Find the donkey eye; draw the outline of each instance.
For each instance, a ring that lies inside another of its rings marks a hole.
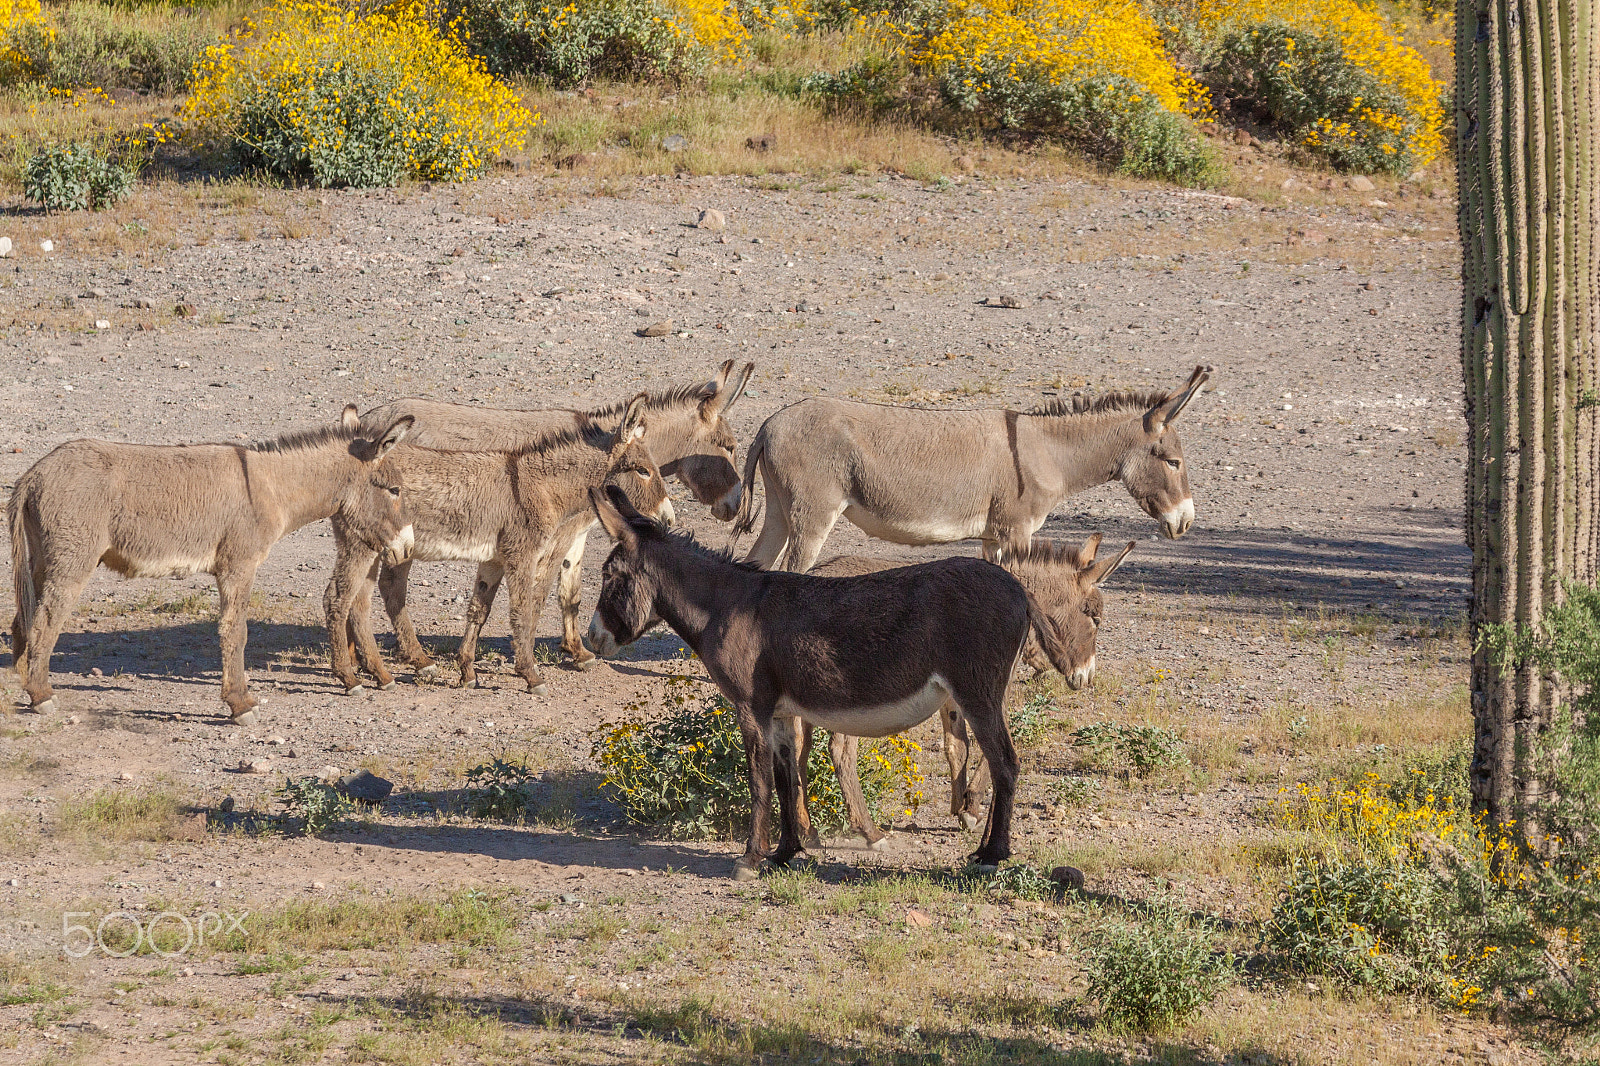
[[[649,482],[651,479],[651,474],[648,470],[644,470],[636,470],[635,472],[640,479]]]
[[[1167,465],[1174,469],[1180,468],[1182,460],[1174,458],[1169,458],[1165,460]]]
[[[389,487],[387,491],[390,496],[397,499],[401,496],[401,489],[398,487]]]

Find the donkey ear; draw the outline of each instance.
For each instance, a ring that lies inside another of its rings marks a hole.
[[[1085,572],[1091,584],[1097,586],[1101,585],[1111,574],[1121,566],[1123,562],[1135,547],[1137,542],[1129,542],[1124,549],[1113,557],[1095,564]]]
[[[613,499],[619,500],[627,507],[627,500],[620,492],[612,499],[608,499],[608,494],[599,487],[590,487],[588,491],[592,509],[606,531],[612,538],[630,549],[637,545],[637,536],[626,517],[614,504]]]
[[[615,442],[616,446],[623,446],[635,439],[644,437],[646,430],[644,417],[647,394],[642,392],[634,396],[627,404],[618,428]]]
[[[1078,552],[1080,568],[1085,568],[1094,561],[1100,544],[1102,540],[1102,534],[1097,532],[1090,535],[1083,543]]]
[[[394,422],[376,443],[371,461],[375,462],[380,460],[391,450],[402,441],[414,425],[414,417],[407,414]]]
[[[1183,388],[1149,411],[1145,417],[1145,428],[1148,433],[1159,434],[1169,424],[1174,421],[1211,375],[1213,367],[1206,365],[1197,365]]]
[[[359,429],[360,423],[359,411],[356,405],[352,403],[345,406],[341,414],[340,422],[344,429],[352,433]]]
[[[745,394],[745,390],[755,371],[755,364],[751,362],[746,364],[733,387],[727,391],[721,405],[721,414],[725,416],[738,400]]]
[[[727,381],[734,368],[735,360],[730,359],[723,361],[716,374],[699,390],[699,416],[706,421],[714,421],[726,398]]]

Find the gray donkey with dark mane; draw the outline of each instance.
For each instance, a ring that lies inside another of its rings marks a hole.
[[[17,612],[12,625],[12,655],[35,711],[50,712],[57,706],[49,680],[49,662],[61,628],[99,563],[126,577],[177,577],[205,571],[216,576],[221,608],[222,694],[236,723],[254,725],[256,700],[248,694],[244,662],[246,611],[256,570],[276,542],[302,525],[334,517],[350,538],[375,553],[385,550],[402,557],[411,549],[412,529],[402,510],[403,479],[389,454],[413,425],[410,417],[399,418],[372,434],[359,433],[353,405],[339,426],[298,433],[250,446],[231,443],[155,446],[80,439],[60,445],[19,477],[8,506]]]
[[[913,546],[980,538],[987,559],[1022,550],[1063,498],[1118,479],[1169,538],[1180,537],[1194,521],[1194,503],[1174,422],[1210,375],[1210,367],[1197,366],[1185,386],[1170,392],[1114,392],[1091,400],[1078,397],[1027,413],[1002,409],[934,411],[822,398],[805,399],[769,416],[748,448],[736,535],[752,529],[755,479],[759,469],[767,496],[762,532],[746,558],[762,566],[804,573],[815,563],[832,528],[842,515],[872,537]]]
[[[736,440],[726,418],[745,390],[756,366],[750,362],[734,377],[735,362],[727,359],[709,381],[647,395],[643,409],[650,450],[663,478],[677,477],[722,522],[734,519],[743,489],[735,463]],[[588,411],[559,408],[528,410],[489,408],[414,398],[391,401],[364,414],[364,425],[386,424],[407,414],[417,419],[411,445],[442,450],[511,451],[556,432],[592,425],[613,431],[627,408],[623,403]],[[562,649],[579,669],[587,668],[595,657],[582,646],[580,624],[581,570],[587,535],[595,522],[587,507],[559,536],[562,563],[559,575],[559,597],[563,620]],[[404,659],[421,674],[436,673],[437,665],[418,640],[406,603],[410,563],[384,563],[377,583]],[[631,494],[636,506],[644,504]]]
[[[995,793],[986,830],[973,860],[994,867],[1010,855],[1010,825],[1018,766],[1003,710],[1011,680],[1037,610],[1015,578],[994,564],[976,558],[953,558],[859,577],[831,578],[757,570],[641,516],[614,487],[590,492],[598,519],[617,543],[604,565],[602,590],[587,638],[594,651],[609,656],[663,620],[700,656],[711,678],[734,707],[745,747],[753,809],[746,851],[734,866],[736,879],[754,878],[764,857],[781,866],[804,849],[800,810],[805,799],[792,718],[848,735],[880,737],[902,732],[925,720],[949,702],[968,725],[990,768]],[[768,826],[774,786],[781,808],[781,837],[774,851],[768,851]]]

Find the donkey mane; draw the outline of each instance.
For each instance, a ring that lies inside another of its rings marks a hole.
[[[1041,563],[1047,565],[1064,565],[1076,568],[1082,566],[1081,546],[1036,538],[1025,548],[1010,554],[1006,561],[1009,564]]]
[[[1068,400],[1057,399],[1042,407],[1036,408],[1024,413],[1035,416],[1070,416],[1112,414],[1136,411],[1145,411],[1170,399],[1173,393],[1163,390],[1116,390],[1092,397],[1087,397],[1076,393]]]
[[[692,402],[697,403],[703,399],[704,383],[695,384],[691,383],[662,392],[655,392],[647,394],[644,404],[646,409],[658,409],[677,406]],[[601,419],[622,415],[630,401],[622,401],[584,412],[591,419]]]
[[[739,569],[762,573],[764,569],[759,563],[734,558],[731,548],[718,549],[702,544],[686,529],[671,530],[664,521],[641,517],[630,522],[631,527],[649,538],[668,542],[699,557],[733,566]]]
[[[289,432],[274,439],[253,442],[247,446],[249,451],[267,453],[284,453],[314,449],[328,443],[353,441],[360,433],[359,429],[353,430],[339,424]]]

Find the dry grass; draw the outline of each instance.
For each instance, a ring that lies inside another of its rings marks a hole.
[[[112,788],[100,790],[80,798],[65,800],[60,805],[56,828],[58,834],[69,839],[98,844],[138,841],[167,841],[193,838],[198,833],[204,833],[204,816],[185,813],[183,802],[169,792]]]

